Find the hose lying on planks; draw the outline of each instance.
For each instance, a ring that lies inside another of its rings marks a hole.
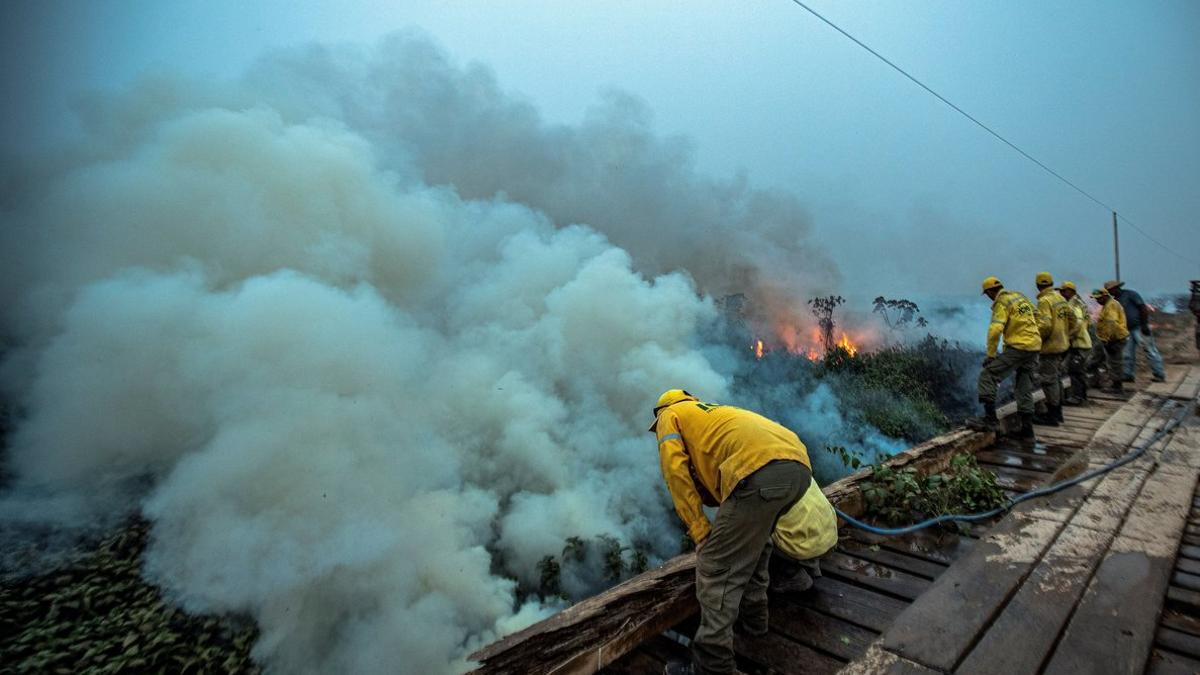
[[[985,512],[966,514],[946,514],[903,527],[891,528],[874,526],[857,519],[835,508],[836,514],[851,526],[879,535],[896,536],[910,533],[945,522],[958,521],[973,522],[992,518],[1008,511],[1017,505],[1030,499],[1053,494],[1072,486],[1102,475],[1137,459],[1180,424],[1191,409],[1192,405],[1185,405],[1166,425],[1147,441],[1122,457],[1107,465],[1059,482],[1012,497],[1004,505]]]

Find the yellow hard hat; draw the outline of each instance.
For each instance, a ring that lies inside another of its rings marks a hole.
[[[670,406],[680,402],[689,400],[694,401],[699,400],[684,389],[671,389],[664,392],[658,399],[653,410],[653,414],[655,418],[648,430],[652,432],[656,430],[658,414],[664,409]]]
[[[1104,290],[1109,291],[1115,288],[1119,288],[1123,286],[1123,282],[1118,280],[1109,280],[1104,283]]]
[[[1040,288],[1053,285],[1053,276],[1048,272],[1040,272],[1036,275],[1035,282],[1036,286]]]
[[[1065,281],[1060,285],[1060,290],[1067,290],[1067,289],[1078,292],[1077,291],[1076,285],[1071,281]]]
[[[985,292],[993,288],[1002,287],[1001,281],[997,277],[989,276],[982,281],[982,290]]]
[[[1103,289],[1093,289],[1091,293],[1091,297],[1098,299],[1109,296],[1108,290]]]

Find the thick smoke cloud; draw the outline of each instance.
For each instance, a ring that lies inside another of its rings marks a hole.
[[[458,68],[424,38],[402,34],[369,51],[316,48],[271,57],[236,84],[151,80],[122,95],[96,96],[81,110],[86,135],[71,147],[6,168],[1,187],[6,353],[2,382],[21,415],[8,447],[9,486],[0,507],[5,522],[47,521],[68,529],[111,523],[135,507],[154,522],[145,574],[189,610],[250,613],[264,631],[255,654],[278,672],[457,671],[471,648],[553,610],[529,599],[541,556],[560,552],[566,537],[609,534],[664,559],[677,551],[678,537],[645,425],[652,398],[664,388],[683,385],[716,400],[730,396],[731,367],[706,355],[696,337],[718,316],[708,294],[742,289],[765,299],[836,281],[825,257],[804,247],[805,216],[793,198],[695,174],[685,142],[655,138],[640,104],[612,94],[577,128],[546,125],[529,106],[504,94],[484,68]],[[599,576],[564,578],[567,593],[593,591]]]

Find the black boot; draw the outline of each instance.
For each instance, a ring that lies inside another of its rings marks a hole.
[[[1020,426],[1015,435],[1016,438],[1021,439],[1031,440],[1035,439],[1035,433],[1033,427],[1033,415],[1030,413],[1019,413],[1020,421]]]
[[[995,405],[992,401],[980,400],[985,412],[982,417],[971,417],[966,420],[966,426],[970,429],[978,431],[998,431],[999,425],[995,410]]]
[[[1047,403],[1045,412],[1037,412],[1032,415],[1032,423],[1045,426],[1059,426],[1058,420],[1052,408]]]
[[[1062,410],[1064,406],[1060,405],[1051,407],[1051,411],[1055,417],[1056,421],[1061,424],[1065,423]]]

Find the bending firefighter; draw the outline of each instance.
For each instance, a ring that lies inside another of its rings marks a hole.
[[[796,434],[781,425],[754,412],[700,401],[684,390],[676,389],[662,393],[654,409],[655,420],[649,429],[657,435],[662,472],[677,512],[697,546],[696,590],[702,617],[692,642],[692,663],[668,663],[666,674],[704,673],[725,675],[736,672],[733,647],[735,620],[739,631],[754,635],[766,634],[768,626],[767,589],[775,523],[806,494],[812,481],[811,464],[805,447]],[[719,505],[715,521],[711,524],[701,507],[706,497]]]
[[[1076,315],[1066,299],[1054,288],[1052,275],[1048,272],[1041,272],[1036,275],[1036,285],[1038,289],[1038,326],[1042,342],[1039,361],[1038,375],[1045,397],[1046,412],[1034,416],[1033,422],[1056,427],[1063,421],[1062,408],[1062,377],[1066,372],[1065,360],[1077,327]]]
[[[999,383],[1015,372],[1014,391],[1021,422],[1019,437],[1032,438],[1034,372],[1037,367],[1040,351],[1043,345],[1035,308],[1025,296],[1017,292],[1005,290],[998,277],[987,277],[982,282],[983,294],[992,299],[992,315],[987,338],[987,353],[978,381],[978,398],[984,409],[984,417],[968,419],[968,426],[975,429],[997,431],[999,427],[995,406]],[[1003,352],[996,352],[1003,336]]]
[[[1124,355],[1130,332],[1127,327],[1124,310],[1120,302],[1111,297],[1106,289],[1097,289],[1092,292],[1092,297],[1102,306],[1097,321],[1097,335],[1103,345],[1106,358],[1106,366],[1111,385],[1108,391],[1123,392],[1123,383]]]

